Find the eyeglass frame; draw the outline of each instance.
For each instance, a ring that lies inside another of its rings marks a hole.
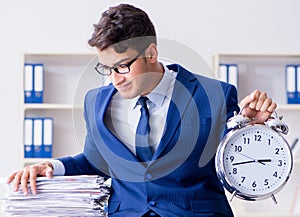
[[[106,66],[98,62],[94,68],[98,74],[103,75],[111,75],[113,71],[114,71],[119,74],[126,74],[130,72],[130,66],[142,55],[145,50],[146,49],[142,49],[132,60],[131,59],[128,63],[120,64],[117,66],[111,66],[113,67]],[[123,65],[124,69],[126,66],[128,70],[127,72],[120,72],[118,68],[121,66],[122,67]],[[108,69],[110,73],[103,73],[105,68]],[[104,69],[102,71],[98,69],[101,67]]]

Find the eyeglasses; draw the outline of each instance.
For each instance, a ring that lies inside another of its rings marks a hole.
[[[125,64],[121,64],[117,66],[110,67],[102,64],[98,62],[96,66],[94,68],[97,72],[98,73],[102,75],[110,75],[114,70],[117,73],[121,74],[125,74],[130,72],[130,67],[141,55],[144,51],[144,48],[142,51],[138,53],[138,55],[129,62]]]

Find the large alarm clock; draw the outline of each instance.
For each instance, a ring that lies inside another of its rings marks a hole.
[[[278,117],[275,111],[276,117],[270,119],[263,124],[251,124],[252,120],[244,116],[240,113],[235,115],[227,121],[227,127],[232,130],[224,137],[219,145],[216,155],[216,168],[217,174],[223,185],[232,195],[231,200],[235,197],[246,200],[256,200],[272,198],[275,204],[277,203],[275,196],[284,186],[290,177],[293,165],[293,160],[291,151],[288,143],[282,134],[287,134],[288,130],[287,126],[282,120],[282,116]]]

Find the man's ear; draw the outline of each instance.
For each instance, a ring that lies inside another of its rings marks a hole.
[[[147,48],[148,52],[148,56],[146,53],[146,55],[148,58],[150,62],[156,62],[158,58],[158,54],[157,47],[156,45],[152,43],[151,45],[150,43],[148,50]]]

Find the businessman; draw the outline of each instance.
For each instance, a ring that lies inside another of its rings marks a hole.
[[[29,180],[34,195],[36,191],[36,176],[71,175],[95,174],[112,178],[112,188],[108,208],[109,216],[141,217],[154,216],[171,217],[234,216],[227,200],[222,186],[216,175],[214,154],[220,141],[227,131],[225,122],[232,116],[234,111],[239,111],[236,89],[232,85],[199,75],[194,74],[178,64],[166,65],[159,61],[155,29],[147,14],[140,9],[128,4],[122,4],[108,8],[102,15],[88,43],[97,49],[99,62],[94,68],[100,75],[109,77],[111,81],[109,85],[91,90],[86,94],[84,105],[84,114],[87,131],[83,153],[29,166],[8,176],[8,183],[13,182],[16,191],[21,187],[24,194],[28,194],[27,184]],[[266,93],[256,90],[241,100],[241,106],[248,106],[241,112],[261,124],[270,117],[276,105]]]

